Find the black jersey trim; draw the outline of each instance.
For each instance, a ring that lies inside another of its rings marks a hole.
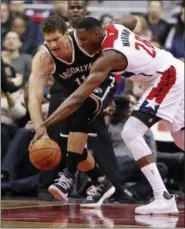
[[[122,55],[122,57],[123,55],[126,61],[126,65],[125,69],[121,71],[112,72],[110,73],[117,74],[123,74],[128,66],[128,60],[126,56],[124,54],[117,50],[112,48],[107,48],[105,49],[101,52],[105,52],[111,50],[112,50]]]
[[[114,88],[116,80],[115,81],[115,77],[114,77],[110,75],[111,76],[109,76],[111,81],[107,87],[102,97],[99,97],[92,92],[92,95],[98,99],[102,102],[106,99],[106,97],[109,93],[112,88]],[[99,86],[100,88],[102,87],[100,86]]]
[[[88,54],[85,50],[86,49],[84,49],[80,46],[79,41],[76,35],[76,31],[74,31],[74,38],[78,47],[81,51],[82,52],[86,55],[92,58],[93,57],[97,54],[94,53],[93,55]]]

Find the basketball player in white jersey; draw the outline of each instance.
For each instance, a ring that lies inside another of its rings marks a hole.
[[[75,111],[82,105],[85,100],[93,91],[97,87],[105,80],[109,72],[125,72],[124,75],[134,82],[141,82],[145,87],[145,91],[136,108],[125,125],[121,134],[126,144],[131,151],[138,165],[152,187],[155,199],[152,202],[144,206],[136,207],[135,214],[177,214],[178,211],[175,200],[175,196],[169,194],[161,178],[151,151],[144,140],[143,136],[151,126],[161,119],[171,133],[177,146],[184,150],[184,64],[175,58],[168,52],[156,48],[149,43],[138,36],[125,27],[117,24],[107,26],[104,30],[101,26],[99,20],[89,17],[83,20],[78,27],[77,32],[77,37],[82,47],[90,54],[100,51],[102,55],[96,60],[91,69],[90,74],[84,83],[72,94],[68,97],[55,113],[48,118],[37,130],[36,139],[43,135],[42,129],[62,120]]]

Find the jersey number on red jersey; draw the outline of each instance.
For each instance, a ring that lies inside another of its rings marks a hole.
[[[142,39],[138,36],[136,34],[135,38],[136,40],[135,44],[135,48],[138,50],[140,50],[140,48],[143,48],[151,57],[155,58],[156,54],[155,47],[147,41]]]

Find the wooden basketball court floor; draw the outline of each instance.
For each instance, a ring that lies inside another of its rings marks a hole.
[[[77,200],[71,200],[68,204],[60,201],[47,202],[35,200],[1,200],[1,228],[94,228],[98,227],[105,228],[132,228],[136,227],[140,228],[155,227],[174,228],[178,227],[183,228],[185,227],[184,220],[184,203],[179,204],[178,207],[181,213],[177,216],[150,216],[134,215],[134,209],[136,205],[126,204],[105,204],[100,208],[92,209],[88,209],[80,208],[79,204]]]

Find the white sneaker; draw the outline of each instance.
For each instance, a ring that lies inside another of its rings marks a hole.
[[[175,199],[175,195],[171,195],[164,191],[163,196],[155,198],[152,202],[146,205],[138,207],[135,208],[135,214],[143,214],[141,215],[148,214],[178,214],[178,212],[179,212],[177,208]]]

